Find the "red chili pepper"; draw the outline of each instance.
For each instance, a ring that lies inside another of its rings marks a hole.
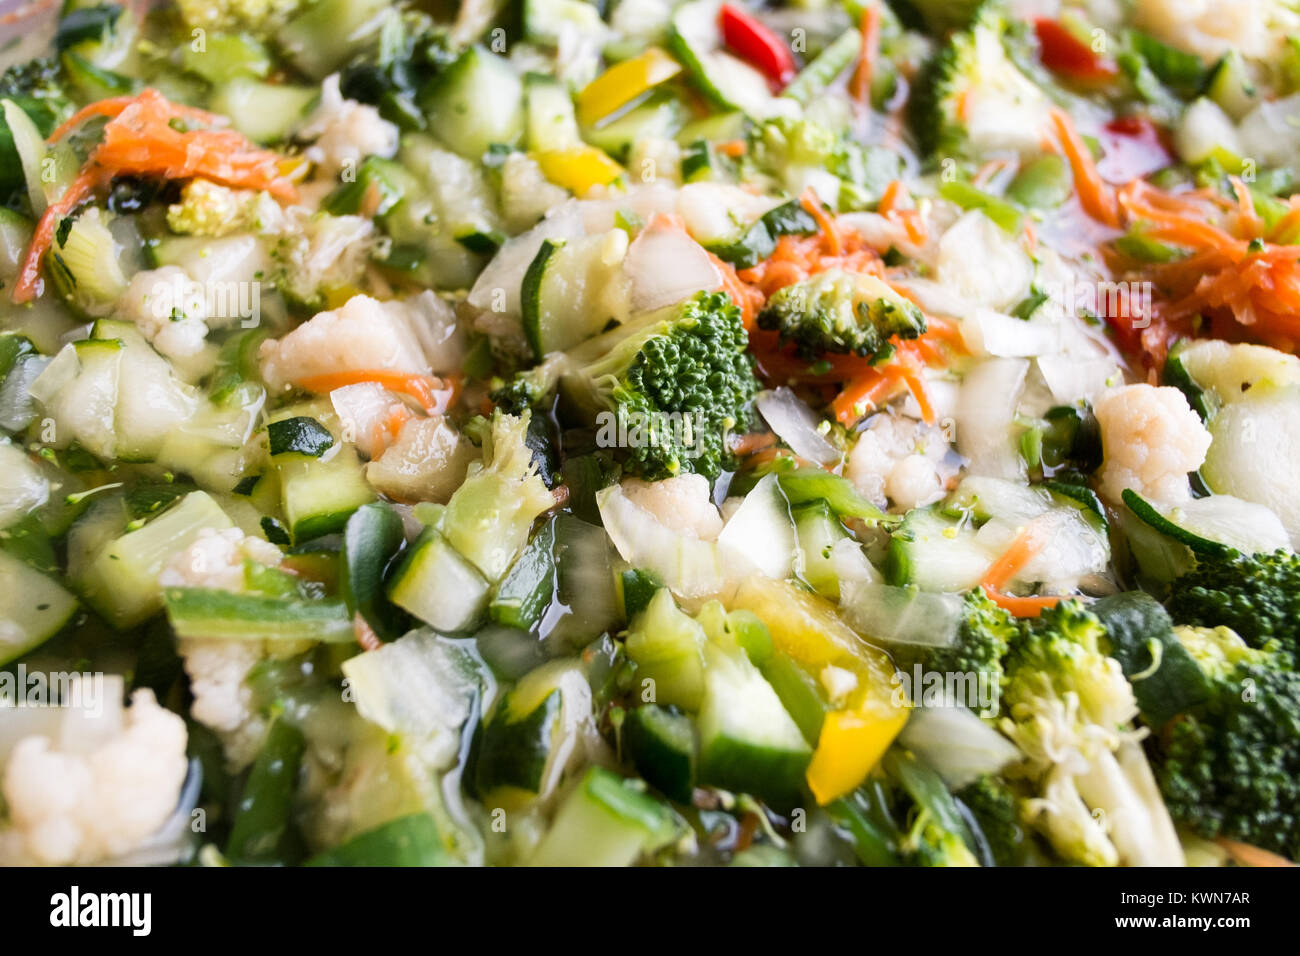
[[[1041,47],[1041,60],[1047,68],[1075,79],[1090,81],[1110,79],[1117,75],[1118,69],[1113,61],[1097,53],[1060,23],[1047,17],[1035,20],[1035,31]]]
[[[731,51],[764,74],[776,92],[791,82],[797,71],[797,67],[792,53],[778,35],[746,11],[732,4],[723,3],[720,12],[720,27],[724,44]]]

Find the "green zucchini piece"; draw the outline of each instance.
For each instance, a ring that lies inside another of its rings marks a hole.
[[[276,861],[281,860],[291,833],[291,813],[301,761],[306,749],[305,737],[298,728],[282,718],[274,721],[261,751],[251,769],[235,811],[232,827],[225,854],[230,859],[241,862]]]
[[[680,832],[679,822],[670,807],[636,788],[634,784],[603,768],[593,766],[566,798],[556,815],[551,827],[529,860],[531,866],[629,866],[642,855],[672,843]]]
[[[671,799],[682,804],[690,803],[695,783],[697,746],[694,726],[689,717],[653,704],[647,704],[629,711],[623,729],[623,742],[632,761],[641,776]]]
[[[306,416],[295,416],[268,423],[267,428],[269,452],[272,457],[291,454],[311,458],[319,458],[336,443],[333,434],[316,419]]]
[[[388,600],[384,591],[384,579],[389,566],[405,544],[403,522],[392,506],[383,502],[373,502],[362,506],[349,517],[343,533],[341,575],[343,597],[351,615],[359,614],[382,639],[394,640],[405,631],[406,618]]]
[[[325,643],[349,643],[355,640],[352,620],[345,603],[337,599],[315,600],[237,593],[218,589],[186,587],[166,589],[163,595],[169,622],[178,636],[188,638],[289,641],[316,640]]]
[[[453,860],[443,844],[433,819],[428,813],[415,813],[399,817],[359,834],[342,844],[318,854],[305,862],[305,866],[353,867],[436,867],[454,865]]]

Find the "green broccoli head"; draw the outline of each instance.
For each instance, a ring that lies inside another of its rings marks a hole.
[[[1223,559],[1201,559],[1195,568],[1173,581],[1166,606],[1175,623],[1205,627],[1225,626],[1232,629],[1252,647],[1261,649],[1274,640],[1294,660],[1300,659],[1300,556],[1288,549],[1250,556],[1234,553]]]
[[[52,58],[41,58],[11,66],[0,75],[0,98],[12,100],[24,110],[43,135],[48,135],[53,129],[71,110],[71,102],[64,87],[64,77],[59,61]]]
[[[563,384],[564,393],[592,418],[598,429],[597,444],[617,448],[624,470],[648,480],[659,480],[688,470],[714,479],[730,458],[725,439],[732,429],[747,427],[752,417],[752,401],[759,388],[739,310],[725,293],[699,294],[662,316],[612,331],[582,345],[567,356]]]
[[[926,321],[922,311],[875,276],[852,274],[839,269],[830,269],[777,291],[767,302],[756,320],[760,328],[779,332],[782,343],[793,343],[800,357],[813,361],[826,353],[851,354],[867,357],[874,356],[886,347],[890,338],[912,339],[926,332]]]
[[[980,863],[960,835],[944,827],[927,810],[920,810],[911,825],[900,841],[900,848],[908,865],[927,867],[979,867]]]
[[[1155,735],[1149,746],[1159,784],[1172,817],[1206,838],[1230,837],[1300,861],[1300,674],[1291,669],[1289,656],[1270,646],[1254,648],[1229,628],[1177,627],[1173,632],[1200,667],[1209,685],[1209,696],[1179,716]]]
[[[540,364],[518,372],[508,380],[494,380],[489,397],[496,407],[509,414],[521,415],[527,410],[541,407],[553,398],[553,393],[563,371],[566,357],[561,353],[551,353]]]
[[[964,599],[963,614],[956,639],[951,645],[935,648],[901,645],[893,651],[896,663],[905,670],[919,663],[928,671],[985,675],[990,687],[1001,686],[1003,675],[1002,661],[1021,630],[1021,623],[993,602],[983,590],[977,588],[969,592]]]
[[[1032,846],[1029,834],[1021,822],[1020,806],[1017,794],[1002,779],[986,773],[958,791],[955,796],[969,811],[979,827],[994,863],[999,866],[1024,866],[1031,855]]]
[[[756,124],[750,131],[746,171],[775,179],[789,194],[798,195],[811,186],[830,204],[840,211],[863,209],[876,200],[891,180],[899,178],[901,169],[897,155],[891,151],[862,145],[854,140],[846,129],[837,130],[810,119],[779,117]]]
[[[1007,20],[994,4],[987,4],[977,13],[968,29],[950,34],[922,69],[914,94],[908,102],[909,120],[924,153],[975,159],[987,150],[1007,148],[1023,151],[1037,149],[1050,103],[1043,91],[1019,69],[1008,50],[1009,36]]]

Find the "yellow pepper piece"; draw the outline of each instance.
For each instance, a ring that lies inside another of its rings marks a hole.
[[[624,169],[603,151],[593,146],[583,145],[561,149],[543,151],[533,155],[548,180],[569,190],[580,197],[596,186],[609,184],[624,174]]]
[[[893,663],[884,652],[867,644],[839,618],[831,604],[820,597],[801,590],[784,581],[755,577],[741,583],[731,606],[752,611],[769,627],[775,647],[817,675],[826,666],[840,667],[855,674],[859,684],[841,709],[827,715],[806,778],[815,798],[823,805],[855,789],[881,758],[904,725],[908,715],[905,699],[895,693]]]
[[[681,71],[681,64],[659,47],[650,47],[644,53],[611,67],[586,86],[577,96],[577,114],[582,125],[591,126],[620,108],[653,87],[671,78]]]

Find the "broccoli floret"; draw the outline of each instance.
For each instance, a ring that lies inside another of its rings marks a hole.
[[[299,0],[214,0],[177,0],[176,6],[182,20],[187,27],[209,29],[264,29],[281,22],[294,12],[300,4]]]
[[[1288,549],[1275,552],[1248,556],[1235,553],[1220,559],[1201,559],[1195,568],[1173,581],[1166,606],[1175,623],[1208,627],[1224,626],[1232,629],[1252,647],[1261,649],[1274,640],[1293,661],[1300,657],[1300,556]]]
[[[994,863],[998,866],[1023,866],[1030,857],[1032,848],[1030,836],[1020,821],[1020,803],[1017,795],[1006,782],[991,774],[986,774],[956,792],[955,796],[969,811],[979,827]]]
[[[43,135],[48,135],[53,129],[71,110],[71,103],[64,88],[64,79],[60,62],[51,58],[40,58],[9,67],[0,76],[0,98],[12,100],[24,110]]]
[[[671,310],[671,314],[617,329],[588,341],[567,355],[561,389],[598,429],[597,445],[617,448],[624,470],[649,480],[659,480],[687,470],[714,479],[731,457],[726,445],[726,434],[751,422],[752,401],[759,388],[739,310],[725,293],[700,294]]]
[[[908,865],[928,867],[979,867],[979,861],[958,834],[943,827],[926,810],[920,810],[911,825],[900,841],[900,845]]]
[[[1088,865],[1181,865],[1183,855],[1168,812],[1161,799],[1132,722],[1139,712],[1134,693],[1118,661],[1106,655],[1107,633],[1100,620],[1076,601],[1066,601],[1030,622],[1005,658],[1002,729],[1027,756],[1021,771],[1037,792],[1022,804],[1025,812],[1065,860]]]
[[[990,687],[1000,687],[1003,676],[1002,660],[1021,631],[1021,624],[1007,612],[992,602],[983,590],[977,588],[969,592],[964,599],[963,613],[956,639],[951,645],[934,648],[906,645],[899,645],[893,652],[896,664],[906,670],[919,663],[928,671],[981,675]]]
[[[850,137],[847,129],[837,131],[810,119],[794,119],[781,117],[758,124],[750,130],[746,173],[771,177],[793,196],[812,186],[823,201],[841,211],[864,209],[878,197],[891,180],[899,178],[901,169],[897,155],[890,151],[862,145]]]
[[[455,60],[458,52],[446,29],[435,24],[428,15],[420,11],[404,11],[392,20],[386,37],[372,56],[364,56],[351,63],[340,73],[340,89],[345,97],[377,106],[382,116],[406,130],[425,128],[425,120],[416,102],[416,94],[423,83]]]
[[[1177,627],[1173,633],[1200,667],[1209,688],[1209,696],[1182,713],[1155,734],[1149,746],[1159,784],[1173,818],[1206,838],[1230,837],[1300,861],[1300,674],[1291,669],[1289,656],[1270,646],[1254,648],[1229,628]]]
[[[907,801],[904,830],[898,835],[898,846],[907,864],[918,866],[979,866],[980,862],[974,852],[975,842],[957,803],[937,772],[919,761],[912,754],[895,748],[886,755],[883,765],[887,778],[898,787],[898,797]]]
[[[924,67],[908,105],[910,122],[924,153],[971,158],[992,149],[1036,150],[1048,119],[1049,99],[1015,64],[1006,47],[1008,28],[1007,19],[990,4],[977,14],[969,30],[951,34]]]
[[[923,312],[875,276],[852,274],[839,269],[831,269],[778,290],[767,302],[758,317],[758,325],[763,329],[779,331],[782,343],[793,343],[801,357],[814,361],[825,353],[854,354],[866,357],[873,356],[885,348],[890,338],[912,339],[927,331]]]

